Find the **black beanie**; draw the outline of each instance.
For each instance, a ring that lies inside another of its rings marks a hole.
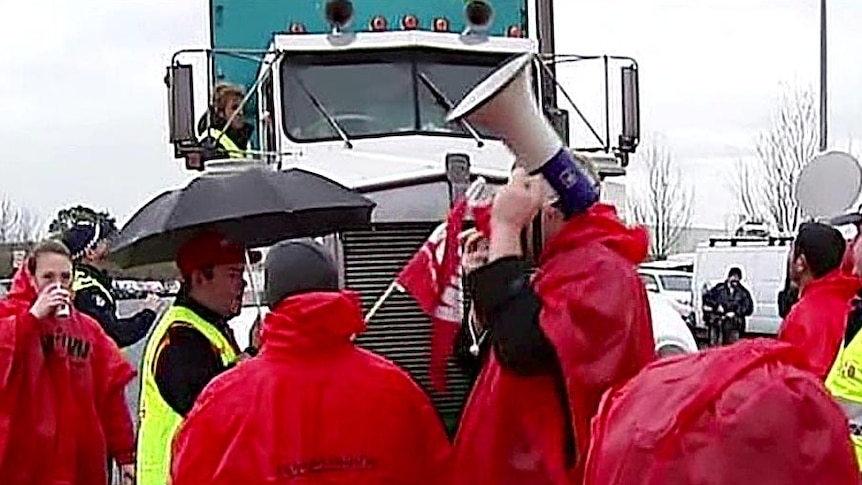
[[[95,247],[96,245],[110,236],[112,232],[108,224],[89,222],[91,221],[76,222],[76,224],[63,233],[60,241],[69,249],[72,260],[79,260],[85,255],[87,251]]]
[[[287,297],[302,293],[316,291],[336,291],[340,290],[339,281],[339,273],[336,264],[323,245],[311,239],[282,241],[274,246],[268,252],[265,264],[265,302],[271,309]]]

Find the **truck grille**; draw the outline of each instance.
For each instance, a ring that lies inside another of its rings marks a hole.
[[[470,384],[464,372],[451,359],[448,368],[447,393],[436,393],[431,386],[429,372],[431,323],[409,294],[395,291],[382,306],[370,322],[367,332],[357,338],[357,343],[367,349],[384,356],[407,370],[431,397],[443,419],[451,427],[457,419]],[[425,242],[437,225],[433,223],[400,223],[396,224],[377,224],[369,230],[342,233],[345,279],[347,288],[360,292],[364,311],[368,311],[391,283],[406,263]]]

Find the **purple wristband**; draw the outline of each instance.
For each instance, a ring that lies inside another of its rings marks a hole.
[[[581,170],[566,149],[562,149],[541,167],[532,173],[541,173],[560,198],[555,205],[567,218],[573,215],[583,213],[599,200],[599,194],[592,179]]]

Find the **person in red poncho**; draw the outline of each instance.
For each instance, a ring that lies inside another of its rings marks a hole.
[[[635,268],[647,255],[648,237],[642,228],[626,228],[610,205],[594,204],[584,212],[567,218],[547,200],[541,181],[516,169],[509,185],[500,189],[492,204],[489,265],[476,270],[476,306],[489,330],[492,350],[467,402],[456,439],[450,484],[516,485],[579,484],[590,436],[589,424],[604,392],[614,384],[628,380],[656,357],[646,292]],[[520,241],[522,232],[540,211],[544,245],[535,278],[529,282]]]
[[[257,485],[283,483],[379,485],[438,485],[447,465],[449,446],[445,430],[428,397],[406,372],[383,358],[353,345],[352,337],[366,330],[359,298],[354,292],[340,291],[337,267],[322,245],[310,240],[282,242],[270,249],[266,262],[265,293],[271,311],[263,321],[261,354],[214,379],[201,394],[174,441],[171,485]]]
[[[851,309],[851,300],[862,287],[858,278],[844,274],[840,269],[846,248],[845,238],[838,230],[828,225],[819,223],[806,223],[801,225],[789,255],[790,274],[793,281],[800,289],[800,297],[783,321],[778,333],[778,339],[799,346],[808,357],[811,371],[821,379],[825,379],[836,357],[845,333],[847,317]]]
[[[106,459],[111,457],[121,465],[123,485],[134,482],[134,437],[133,426],[124,391],[136,372],[123,358],[119,349],[97,322],[72,307],[70,289],[73,269],[68,249],[59,242],[49,241],[38,245],[15,276],[11,292],[0,303],[0,482],[4,485],[98,485],[107,483]]]
[[[698,353],[660,360],[644,370],[635,378],[606,395],[593,425],[593,440],[590,448],[584,485],[814,485],[859,485],[860,476],[843,412],[831,398],[819,380],[807,370],[808,360],[802,350],[795,346],[769,339],[752,339]]]

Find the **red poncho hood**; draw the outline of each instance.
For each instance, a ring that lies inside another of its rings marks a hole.
[[[299,483],[378,485],[429,485],[439,483],[439,473],[446,468],[448,445],[446,434],[428,397],[405,372],[387,360],[354,346],[350,337],[365,328],[358,296],[351,292],[335,293],[330,292],[295,295],[278,304],[264,319],[262,353],[218,377],[202,393],[175,439],[171,485],[213,485]]]
[[[645,258],[648,248],[648,234],[641,228],[628,228],[619,220],[613,207],[598,203],[585,214],[572,218],[546,247],[532,286],[542,304],[539,322],[543,331],[555,348],[564,378],[567,408],[563,410],[555,376],[519,377],[502,369],[493,351],[470,396],[456,441],[455,461],[451,484],[476,483],[558,485],[579,483],[590,434],[589,423],[599,405],[601,396],[609,387],[632,377],[655,357],[653,336],[646,293],[635,266]],[[576,466],[565,468],[566,415],[570,414],[577,457]]]
[[[10,315],[29,308],[35,300],[37,296],[37,291],[32,282],[32,278],[26,264],[22,264],[13,277],[11,289],[0,302],[0,317]]]
[[[759,339],[745,341],[726,347],[659,361],[650,366],[629,382],[606,395],[593,425],[593,437],[584,485],[655,485],[678,484],[727,485],[755,483],[759,485],[807,485],[812,484],[857,485],[861,482],[844,414],[816,377],[798,367],[808,365],[805,355],[796,347],[772,340]]]
[[[840,270],[836,270],[823,277],[812,281],[802,288],[799,299],[783,321],[778,333],[778,339],[797,346],[807,355],[810,370],[821,379],[825,379],[837,355],[845,334],[847,318],[852,306],[850,302],[862,287],[862,282],[856,276],[848,276]]]
[[[106,482],[106,457],[110,455],[130,460],[134,449],[134,437],[131,418],[123,395],[125,387],[136,373],[122,357],[118,348],[95,321],[73,309],[69,318],[37,320],[28,312],[37,295],[25,263],[15,275],[10,293],[0,303],[0,474],[7,485],[86,485]]]

